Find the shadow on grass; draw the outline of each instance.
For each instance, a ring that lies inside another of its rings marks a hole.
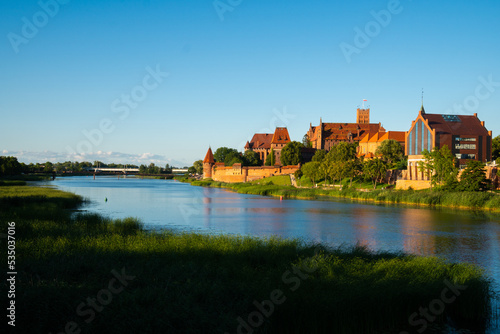
[[[227,236],[212,236],[168,231],[160,233],[144,232],[138,219],[115,220],[94,214],[76,213],[66,210],[68,203],[56,197],[47,197],[42,201],[37,197],[24,196],[22,200],[0,199],[2,232],[6,230],[6,221],[16,221],[17,267],[16,303],[18,311],[16,333],[63,332],[68,324],[84,333],[235,333],[239,332],[290,333],[389,333],[421,328],[411,326],[408,318],[421,307],[441,297],[447,282],[468,286],[432,320],[433,327],[450,324],[481,331],[487,324],[490,299],[490,283],[479,268],[466,264],[449,264],[435,258],[426,258],[390,253],[372,253],[361,247],[329,249],[320,245],[307,245],[298,240],[267,239]]]

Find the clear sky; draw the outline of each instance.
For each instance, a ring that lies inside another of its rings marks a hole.
[[[423,87],[425,108],[428,113],[477,114],[494,136],[500,134],[499,112],[500,102],[500,6],[499,0],[483,1],[338,1],[216,0],[168,1],[152,0],[136,1],[0,0],[0,155],[16,155],[21,162],[34,162],[75,160],[186,165],[204,157],[209,145],[213,148],[225,146],[241,149],[254,133],[273,132],[275,126],[287,126],[293,140],[301,141],[310,124],[317,125],[321,116],[324,122],[355,122],[356,109],[365,98],[371,109],[371,122],[380,122],[388,130],[407,131],[420,108]]]

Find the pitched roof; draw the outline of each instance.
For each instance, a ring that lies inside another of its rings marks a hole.
[[[204,160],[203,163],[214,163],[214,157],[211,149],[209,146],[209,148],[206,155]]]
[[[405,142],[405,132],[403,131],[389,131],[385,133],[380,139],[381,142],[385,140],[390,139],[395,140],[399,142]]]
[[[378,132],[376,133],[370,138],[369,142],[375,142],[375,143],[383,141],[380,139],[387,133],[385,132]]]
[[[456,115],[434,114],[428,114],[426,113],[421,116],[427,120],[430,127],[436,130],[436,133],[458,135],[482,135],[486,136],[489,135],[487,129],[482,125],[480,120],[474,115]]]
[[[323,123],[323,139],[326,140],[345,141],[349,140],[349,134],[351,134],[354,141],[359,141],[368,133],[376,133],[380,131],[385,131],[385,129],[378,123],[363,124],[353,123]],[[359,137],[358,134],[358,129],[359,131]]]
[[[274,144],[286,144],[290,142],[290,137],[286,127],[277,127],[275,130],[271,143]]]
[[[254,135],[251,141],[249,142],[248,149],[260,149],[258,148],[265,149],[271,149],[271,143],[273,138],[273,134],[254,134]],[[245,148],[247,148],[246,145]]]

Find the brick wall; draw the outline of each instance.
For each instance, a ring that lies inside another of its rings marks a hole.
[[[301,166],[273,166],[251,167],[242,167],[239,163],[229,167],[218,166],[214,166],[212,170],[212,179],[216,181],[231,183],[242,182],[247,182],[278,175],[286,175],[291,174],[298,170]]]

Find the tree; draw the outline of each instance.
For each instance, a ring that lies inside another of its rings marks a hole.
[[[22,172],[22,167],[20,163],[18,161],[16,157],[8,156],[0,156],[0,176],[7,175],[12,175],[21,174]]]
[[[366,178],[371,180],[373,182],[374,188],[375,190],[378,181],[383,179],[385,176],[387,169],[387,165],[383,160],[379,159],[371,159],[364,162],[363,167],[363,172]]]
[[[193,167],[195,168],[195,173],[198,174],[203,174],[203,160],[198,160],[193,163]]]
[[[51,162],[47,162],[45,163],[44,172],[50,173],[54,171],[54,166]]]
[[[483,191],[487,190],[489,181],[486,177],[486,173],[484,169],[485,165],[483,163],[476,160],[468,161],[465,169],[461,175],[458,189],[464,191]]]
[[[265,165],[268,166],[274,166],[275,164],[275,156],[274,151],[272,148],[270,152],[267,156],[265,161]]]
[[[172,172],[172,167],[167,163],[165,167],[164,173],[165,172],[167,174],[171,174]]]
[[[216,162],[223,162],[227,165],[234,157],[239,155],[239,153],[236,149],[224,147],[221,147],[217,149],[213,155]]]
[[[356,158],[357,143],[354,143],[340,142],[332,147],[332,148],[328,154],[332,155],[333,161],[345,161]]]
[[[355,158],[350,160],[349,160],[344,163],[343,170],[344,177],[346,177],[350,179],[350,187],[352,187],[352,182],[354,177],[355,177],[361,173],[363,167],[362,164],[359,159]]]
[[[383,141],[376,151],[376,155],[382,155],[382,159],[390,165],[388,166],[393,166],[393,164],[404,159],[404,154],[403,149],[399,142],[393,139],[388,139]]]
[[[244,159],[239,153],[237,154],[232,154],[228,155],[227,160],[225,163],[226,166],[232,166],[236,163],[240,163],[240,164],[244,165]]]
[[[285,146],[281,151],[281,164],[285,166],[292,165],[297,165],[301,163],[302,161],[302,150],[305,146],[301,143],[296,141],[292,141],[285,145]]]
[[[314,155],[312,159],[312,161],[316,161],[321,162],[325,159],[327,152],[324,150],[317,150]]]
[[[494,161],[500,158],[500,135],[492,139],[492,160]]]
[[[319,164],[318,168],[319,168],[318,174],[319,172],[319,174],[324,176],[325,183],[327,183],[331,167],[332,167],[331,162],[326,159],[318,161],[319,160],[314,160],[311,162],[318,162]]]
[[[456,164],[456,159],[446,144],[440,150],[436,147],[431,151],[425,150],[421,152],[425,160],[419,163],[419,169],[428,175],[431,181],[431,186],[451,184],[456,182],[458,171]]]
[[[312,148],[312,144],[307,134],[306,133],[303,137],[302,142],[303,146],[307,148]]]
[[[356,171],[355,167],[360,165],[356,155],[357,144],[353,143],[341,142],[332,147],[332,148],[325,157],[332,165],[329,170],[330,175],[334,181],[334,184],[336,179],[340,179],[340,184],[342,184],[342,180],[345,176],[351,178],[351,185],[352,183],[352,178],[356,175]]]
[[[320,163],[316,161],[312,161],[303,165],[301,169],[303,173],[304,176],[309,177],[312,181],[314,185],[321,175],[319,169]]]
[[[246,166],[257,166],[261,165],[261,161],[258,153],[255,152],[251,150],[246,150],[243,156],[244,164]]]

